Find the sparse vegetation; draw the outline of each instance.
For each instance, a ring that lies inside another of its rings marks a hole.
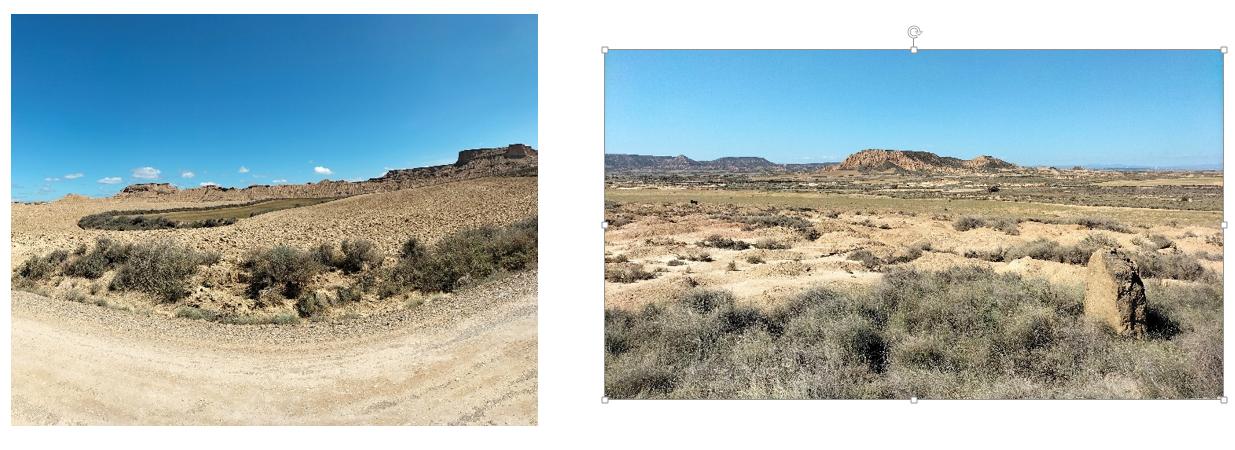
[[[625,262],[606,266],[605,271],[605,280],[617,283],[631,283],[654,278],[655,274],[646,270],[641,264]]]
[[[386,296],[412,289],[424,292],[450,292],[503,271],[512,272],[535,267],[537,259],[537,219],[531,218],[501,228],[487,227],[464,231],[444,238],[425,251],[406,251],[409,245],[405,244],[398,263],[389,271],[387,280],[381,289],[381,295]]]
[[[955,220],[953,224],[954,229],[958,231],[966,231],[977,228],[988,227],[1005,233],[1009,235],[1019,235],[1019,228],[1017,219],[1003,217],[999,218],[985,218],[970,216],[964,216]]]
[[[699,246],[733,250],[744,250],[750,247],[750,244],[744,241],[736,240],[718,235],[710,235],[702,241],[698,243]]]
[[[788,249],[792,247],[789,244],[775,239],[764,238],[756,241],[753,245],[757,249],[775,250]]]
[[[240,264],[248,273],[248,295],[252,298],[259,298],[266,289],[278,288],[285,298],[298,298],[302,290],[323,267],[311,254],[286,245],[278,245],[268,249],[251,251]]]
[[[138,291],[153,295],[165,301],[175,301],[188,295],[191,287],[189,280],[197,271],[199,266],[209,262],[211,258],[187,246],[168,240],[163,240],[148,244],[134,244],[129,250],[124,262],[119,268],[109,287],[114,290],[129,290]]]
[[[1083,321],[1080,291],[979,268],[958,268],[940,272],[891,271],[872,289],[855,293],[816,289],[800,295],[781,308],[765,311],[743,306],[727,291],[695,290],[675,301],[650,304],[641,311],[605,310],[606,394],[613,398],[961,398],[1213,398],[1221,394],[1221,291],[1217,288],[1199,288],[1151,283],[1146,287],[1160,315],[1180,329],[1168,340],[1163,333],[1148,341],[1124,340]]]

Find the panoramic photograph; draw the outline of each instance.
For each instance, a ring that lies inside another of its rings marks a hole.
[[[1217,50],[1175,51],[682,51],[610,50],[605,57],[604,395],[612,399],[1213,399],[1223,396],[1222,53]]]
[[[536,425],[537,421],[537,17],[533,15],[12,15],[12,412],[14,425]]]

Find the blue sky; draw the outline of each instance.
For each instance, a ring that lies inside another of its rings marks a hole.
[[[537,147],[537,22],[535,16],[158,16],[64,16],[14,15],[12,21],[12,147],[13,195],[16,200],[47,200],[72,192],[94,196],[111,195],[130,183],[168,182],[187,187],[212,182],[225,186],[314,182],[324,179],[365,179],[381,175],[385,169],[452,163],[459,150],[522,143]]]
[[[1217,50],[1177,51],[922,51],[914,55],[907,51],[610,51],[605,58],[606,152],[689,156],[700,160],[726,156],[762,156],[780,163],[839,161],[852,152],[869,148],[920,150],[967,158],[987,153],[1023,165],[1098,165],[1222,167],[1222,57]]]

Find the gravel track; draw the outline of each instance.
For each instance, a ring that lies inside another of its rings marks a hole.
[[[17,292],[12,294],[12,420],[15,425],[43,424],[184,425],[239,424],[418,424],[478,424],[535,425],[537,408],[536,271],[504,278],[410,310],[340,322],[309,322],[297,325],[230,325],[144,315]]]

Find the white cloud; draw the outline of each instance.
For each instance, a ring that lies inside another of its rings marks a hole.
[[[214,182],[210,181],[206,181],[208,182],[203,182],[199,183],[199,186],[203,187],[210,186],[218,186],[218,184]]]
[[[148,167],[144,167],[133,169],[132,173],[132,177],[142,179],[155,179],[159,177],[161,173],[161,171],[155,168],[147,166]]]
[[[238,173],[247,173],[250,171],[247,167],[243,166],[242,166],[238,169]]]
[[[44,178],[45,183],[46,182],[51,182],[60,181],[60,178],[52,177],[48,177]]]
[[[101,179],[96,182],[103,184],[117,184],[122,181],[122,177],[106,177]]]
[[[72,173],[64,175],[65,180],[66,179],[71,179],[69,180],[80,178],[84,176],[84,174],[79,172],[77,173]]]
[[[321,166],[317,166],[314,168],[314,172],[318,174],[329,175],[333,173],[331,169]]]
[[[287,183],[287,180],[285,179],[276,179],[271,182],[275,183]]]
[[[184,171],[179,175],[183,178],[193,178],[195,175],[195,173],[191,171]]]

